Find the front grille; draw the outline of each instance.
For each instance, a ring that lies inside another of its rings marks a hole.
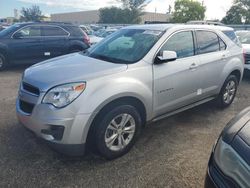
[[[31,114],[35,105],[21,100],[19,102],[20,106],[20,109],[24,112],[30,114]]]
[[[245,54],[245,56],[246,64],[250,64],[250,54]]]
[[[27,91],[32,94],[39,96],[40,94],[40,92],[38,88],[24,82],[23,81],[22,86],[25,91]]]

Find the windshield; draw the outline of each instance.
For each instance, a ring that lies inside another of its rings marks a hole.
[[[5,36],[15,31],[19,28],[20,28],[20,25],[19,24],[15,24],[5,29],[0,32],[0,36]]]
[[[121,63],[127,64],[136,62],[143,58],[158,40],[161,36],[163,32],[156,30],[134,29],[123,29],[111,35],[105,40],[96,45],[95,47],[90,49],[86,54],[87,55],[94,58],[115,63]]]
[[[237,35],[239,39],[242,44],[250,44],[250,30],[249,32],[247,31],[245,32],[237,32]]]

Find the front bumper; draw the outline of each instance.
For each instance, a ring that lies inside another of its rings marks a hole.
[[[47,141],[49,145],[56,149],[56,150],[66,154],[73,155],[83,154],[90,120],[91,114],[77,114],[75,106],[72,108],[69,106],[62,109],[57,109],[51,105],[41,103],[41,99],[43,98],[43,94],[40,96],[33,96],[21,90],[20,89],[19,94],[16,103],[16,111],[19,122],[34,133],[39,137]],[[24,111],[21,107],[20,101],[29,102],[33,102],[34,106],[30,114]]]

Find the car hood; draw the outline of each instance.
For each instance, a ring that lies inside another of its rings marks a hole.
[[[62,84],[66,83],[83,81],[87,81],[91,79],[124,71],[128,68],[126,64],[117,64],[104,61],[88,57],[80,53],[74,53],[48,60],[37,64],[30,67],[30,68],[26,69],[22,81],[37,87],[42,91],[46,91],[52,87]]]
[[[221,137],[222,135],[223,141],[224,141],[229,144],[232,142],[236,134],[237,135],[247,123],[248,122],[250,121],[250,107],[248,107],[243,110],[232,119],[230,121],[227,125],[222,132]],[[250,137],[250,133],[249,131],[249,135]]]

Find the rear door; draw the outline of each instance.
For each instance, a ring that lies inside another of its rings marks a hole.
[[[69,32],[58,26],[48,25],[43,25],[42,27],[41,25],[42,31],[42,43],[43,55],[45,59],[51,58],[65,54],[67,49],[66,48],[66,41],[70,34]]]
[[[20,29],[12,35],[9,44],[10,57],[12,62],[17,63],[33,63],[38,62],[43,59],[41,58],[43,57],[41,43],[42,38],[41,35],[41,30],[40,26],[37,26],[34,25],[30,26],[26,26]]]
[[[199,57],[200,61],[200,72],[201,70],[203,76],[199,78],[202,82],[202,96],[205,97],[218,94],[220,90],[220,85],[222,77],[222,72],[225,65],[230,55],[226,48],[227,48],[225,43],[216,33],[212,31],[202,30],[196,30],[195,33],[196,33],[197,49],[197,56]]]

